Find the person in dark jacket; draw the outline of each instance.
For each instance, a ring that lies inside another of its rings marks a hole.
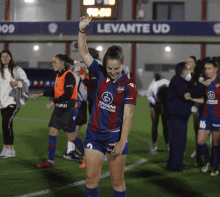
[[[86,85],[88,89],[87,90],[87,98],[89,106],[89,114],[91,114],[93,104],[95,97],[95,95],[97,87],[97,82],[98,84],[97,77],[91,72],[89,72],[89,79],[85,78],[85,75],[80,75],[81,79],[85,85]],[[92,48],[88,48],[89,50],[89,52],[94,59],[99,60],[99,53],[96,49]],[[98,62],[101,63],[101,62],[102,61]]]
[[[190,99],[192,98],[197,98],[202,96],[205,85],[209,85],[209,81],[203,82],[203,84],[199,83],[198,85],[189,88],[188,83],[191,79],[190,67],[184,62],[180,62],[182,63],[177,64],[175,70],[176,74],[171,80],[168,90],[167,107],[167,111],[169,119],[168,123],[169,133],[169,139],[170,149],[169,158],[167,166],[168,170],[183,172],[189,168],[183,165],[183,160],[186,143],[187,135],[187,123],[189,118],[191,114],[191,109],[194,103],[195,102],[202,103],[205,101],[202,99]]]

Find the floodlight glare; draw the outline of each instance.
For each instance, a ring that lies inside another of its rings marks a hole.
[[[165,46],[165,51],[168,52],[172,51],[171,50],[171,48],[167,46],[166,48]]]
[[[34,48],[35,51],[38,51],[39,50],[39,46],[37,45],[35,45]]]
[[[97,48],[96,46],[96,50],[101,51],[103,50],[103,47],[102,46],[98,46]]]

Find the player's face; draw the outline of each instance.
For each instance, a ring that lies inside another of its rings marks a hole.
[[[205,72],[208,78],[211,78],[217,74],[218,68],[214,67],[213,64],[209,64],[211,63],[205,65]]]
[[[53,59],[53,63],[54,71],[56,71],[61,72],[61,71],[64,67],[65,62],[64,61],[60,61],[59,58],[55,57]]]
[[[194,67],[195,69],[196,64],[194,60],[195,59],[189,58],[187,60],[187,65],[189,65],[191,73],[192,72],[193,74],[194,71]]]
[[[112,80],[116,80],[122,76],[122,68],[123,66],[119,60],[107,60],[106,64],[106,68],[107,72],[111,78]]]
[[[190,72],[191,74],[191,70],[189,66],[187,65],[185,65],[185,69],[183,70],[183,74],[182,75],[184,79]]]
[[[11,59],[10,55],[7,53],[2,53],[1,55],[1,59],[2,65],[3,63],[6,67],[8,65]]]

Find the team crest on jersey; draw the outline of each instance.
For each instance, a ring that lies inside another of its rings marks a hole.
[[[122,86],[118,86],[117,91],[118,89],[118,93],[122,93],[124,90],[124,86],[120,87]]]
[[[219,83],[215,85],[216,88],[220,87],[220,84]]]
[[[56,84],[56,88],[58,85],[58,81]]]

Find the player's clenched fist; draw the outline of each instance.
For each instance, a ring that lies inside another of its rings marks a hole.
[[[83,16],[80,18],[79,29],[81,32],[85,32],[87,25],[88,27],[92,19],[92,16],[89,16],[88,14],[85,16]]]

